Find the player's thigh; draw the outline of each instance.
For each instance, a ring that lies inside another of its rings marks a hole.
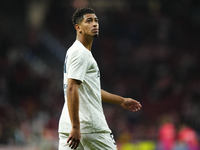
[[[69,134],[59,133],[59,145],[58,150],[73,150],[69,147],[69,143],[68,145],[67,141]],[[84,150],[84,148],[83,148],[81,143],[79,143],[79,146],[75,149],[78,150]]]
[[[94,133],[90,134],[82,134],[82,144],[85,150],[117,150],[117,147],[113,137],[114,136],[109,133]]]

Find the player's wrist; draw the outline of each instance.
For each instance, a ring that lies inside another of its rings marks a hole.
[[[80,124],[76,124],[71,126],[73,127],[71,128],[75,129],[79,129],[80,131]]]
[[[119,98],[121,98],[120,101],[120,106],[122,106],[123,107],[125,102],[125,98],[121,97]]]

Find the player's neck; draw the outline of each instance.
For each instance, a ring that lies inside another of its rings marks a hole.
[[[84,47],[90,51],[91,51],[93,41],[93,37],[88,37],[88,38],[80,36],[77,36],[76,39],[77,40],[81,42],[84,46]]]

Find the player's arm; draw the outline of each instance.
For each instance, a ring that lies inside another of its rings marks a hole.
[[[107,92],[103,90],[101,90],[101,93],[102,101],[108,103],[116,104],[122,106],[124,108],[134,112],[140,110],[141,106],[142,107],[140,103],[137,101],[133,99],[129,98],[124,98],[120,96],[113,94]]]
[[[79,98],[78,89],[81,83],[80,81],[68,78],[68,86],[66,91],[67,93],[67,101],[69,114],[72,126],[72,128],[70,132],[69,137],[67,141],[68,142],[70,147],[74,149],[77,148],[78,145],[80,141],[81,136],[80,132],[80,128],[79,111]]]

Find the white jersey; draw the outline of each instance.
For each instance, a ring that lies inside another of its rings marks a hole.
[[[65,101],[59,123],[59,132],[64,133],[69,133],[71,130],[71,123],[68,110],[67,103],[66,88],[67,90],[67,79],[70,78],[74,79],[79,80],[82,82],[79,88],[79,111],[80,127],[81,133],[85,133],[106,132],[111,132],[107,124],[103,110],[102,105],[101,93],[100,78],[100,74],[98,66],[90,51],[84,47],[82,43],[80,41],[76,40],[72,46],[68,49],[65,59],[64,68],[64,89]]]

